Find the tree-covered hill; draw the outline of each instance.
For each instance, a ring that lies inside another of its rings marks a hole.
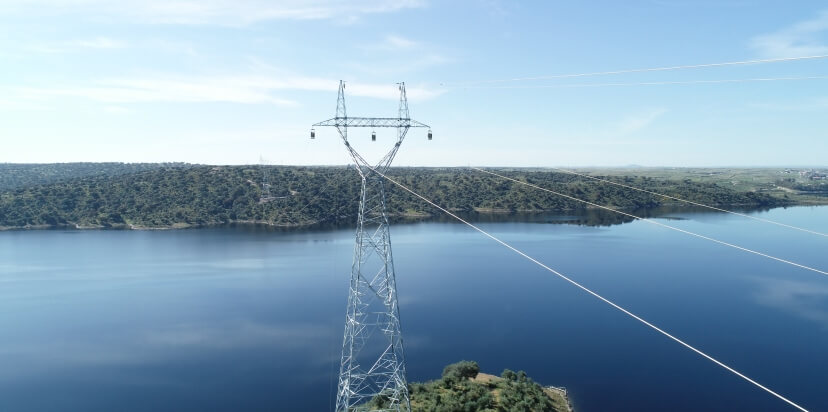
[[[186,167],[186,164],[180,163],[161,164],[157,163],[119,163],[115,162],[103,163],[92,163],[85,162],[81,163],[24,164],[0,163],[0,191],[22,187],[46,184],[80,177],[101,176],[113,176],[133,173],[165,167]]]
[[[0,227],[28,227],[68,225],[83,227],[179,227],[236,222],[256,222],[282,226],[299,226],[322,222],[351,222],[355,219],[360,186],[357,171],[347,167],[215,166],[177,165],[161,165],[130,173],[93,173],[43,184],[29,184],[0,191]],[[462,212],[526,212],[543,211],[564,212],[582,210],[586,207],[578,202],[466,168],[394,168],[388,175],[451,210]],[[627,209],[650,208],[670,204],[663,198],[555,172],[522,170],[502,171],[512,177],[598,204]],[[790,203],[785,200],[754,192],[739,192],[714,184],[635,177],[613,178],[624,183],[707,204],[773,207]],[[395,216],[431,216],[441,213],[390,183],[387,187],[389,212]],[[268,175],[271,199],[262,200],[263,178]]]

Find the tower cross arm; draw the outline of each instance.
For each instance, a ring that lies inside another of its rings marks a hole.
[[[429,128],[430,126],[408,118],[391,118],[369,117],[337,117],[313,124],[314,127],[322,127],[326,126],[337,127],[370,127],[374,128],[387,127],[399,128],[406,127],[416,127]]]

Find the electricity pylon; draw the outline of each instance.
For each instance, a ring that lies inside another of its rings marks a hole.
[[[262,173],[261,194],[259,203],[266,203],[271,201],[276,198],[271,194],[271,185],[269,173],[269,164],[260,154],[260,164],[262,169]]]
[[[376,173],[386,174],[410,127],[429,127],[410,119],[404,82],[399,84],[400,97],[398,118],[347,117],[344,95],[345,83],[340,80],[336,117],[313,125],[313,127],[335,126],[354,162],[362,183],[353,262],[352,266],[336,403],[336,412],[349,412],[378,396],[386,401],[382,411],[410,411],[410,403],[405,374],[405,361],[390,236],[383,177]],[[348,142],[348,127],[397,128],[397,141],[387,154],[372,167]],[[311,129],[311,137],[315,138],[315,129]]]

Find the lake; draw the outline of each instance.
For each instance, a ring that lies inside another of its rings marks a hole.
[[[353,228],[279,232],[255,226],[167,231],[94,231],[56,230],[0,232],[0,411],[319,411],[332,410],[353,247]],[[503,369],[522,370],[541,384],[567,387],[578,411],[665,410],[677,411],[792,410],[786,404],[603,303],[462,224],[440,221],[391,226],[409,382],[438,378],[444,365],[464,359],[478,361],[484,372],[499,374]],[[494,219],[480,223],[480,227],[810,410],[828,410],[828,277],[641,222],[604,226],[562,224],[583,218],[537,215],[529,222]],[[672,211],[656,218],[663,222],[824,270],[828,269],[828,239],[727,214]],[[755,215],[828,233],[828,207],[796,207],[751,213]]]

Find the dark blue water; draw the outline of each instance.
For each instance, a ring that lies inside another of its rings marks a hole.
[[[240,411],[330,411],[339,355],[353,239],[352,229],[306,232],[276,232],[244,227],[170,231],[34,231],[0,232],[0,411]],[[568,387],[578,411],[649,410],[695,411],[790,410],[787,405],[464,226],[448,223],[394,225],[392,233],[410,381],[437,378],[445,364],[464,359],[477,360],[485,372],[498,374],[505,368],[523,370],[540,383]],[[639,222],[607,227],[548,224],[562,220],[551,216],[534,223],[482,223],[482,227],[574,279],[811,410],[828,410],[828,277]],[[722,214],[677,213],[659,220],[825,270],[828,266],[828,239]],[[828,207],[776,209],[756,215],[828,232]]]

